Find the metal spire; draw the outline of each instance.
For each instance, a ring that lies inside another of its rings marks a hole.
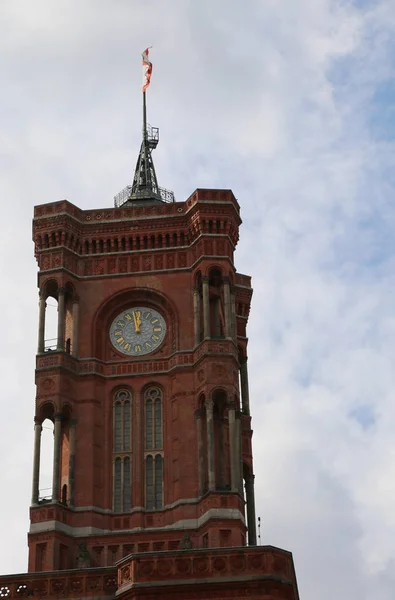
[[[131,200],[145,199],[162,201],[160,193],[153,161],[152,158],[152,150],[155,149],[159,141],[159,128],[153,128],[147,124],[146,109],[146,93],[144,90],[143,95],[143,138],[137,162],[130,196]]]
[[[114,197],[114,203],[117,208],[123,205],[136,205],[157,204],[165,202],[175,202],[174,193],[158,186],[158,183],[152,157],[152,150],[156,148],[159,141],[159,129],[150,126],[147,122],[146,93],[146,89],[150,79],[143,90],[143,120],[142,141],[137,161],[132,185],[129,185]],[[144,63],[144,54],[143,56],[143,65]],[[148,49],[146,52],[148,57]]]

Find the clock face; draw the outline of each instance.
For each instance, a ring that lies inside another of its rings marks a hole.
[[[117,350],[126,355],[135,356],[144,355],[152,352],[160,346],[164,339],[166,332],[166,323],[161,314],[154,310],[146,307],[133,307],[119,314],[114,320],[110,328],[110,338],[113,345]]]

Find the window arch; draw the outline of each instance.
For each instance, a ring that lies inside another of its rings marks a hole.
[[[149,510],[159,510],[163,508],[163,401],[162,391],[157,386],[152,386],[146,390],[144,395],[145,415],[145,458],[146,508]]]
[[[126,390],[119,390],[115,395],[113,405],[113,506],[114,512],[128,512],[131,508],[131,471],[132,445],[131,416],[132,400],[130,391]]]

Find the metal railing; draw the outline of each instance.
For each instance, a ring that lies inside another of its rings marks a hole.
[[[44,350],[45,352],[49,352],[56,351],[57,349],[57,338],[53,338],[51,339],[45,340],[44,345]]]
[[[174,203],[175,201],[175,197],[174,192],[161,187],[159,187],[159,192],[161,197],[164,202],[169,203]]]
[[[117,209],[130,199],[132,189],[132,185],[127,185],[124,189],[114,196],[114,205]]]
[[[159,128],[156,127],[152,127],[151,125],[147,123],[147,136],[149,147],[154,150],[157,146],[159,141]]]
[[[114,207],[119,208],[128,201],[132,199],[132,185],[128,185],[116,195],[114,197]],[[159,194],[162,201],[166,203],[174,203],[175,199],[174,192],[171,191],[164,188],[159,187]],[[143,191],[139,191],[137,197],[144,198],[144,194]],[[152,193],[150,189],[145,196],[150,199]]]
[[[41,504],[50,503],[52,500],[52,488],[44,488],[39,490],[39,494],[38,503]],[[44,496],[43,492],[50,492],[49,494],[45,494]]]

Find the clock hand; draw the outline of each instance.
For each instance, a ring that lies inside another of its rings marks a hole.
[[[135,327],[135,331],[138,335],[140,332],[141,320],[140,315],[140,311],[137,312],[137,313],[133,311],[133,315]]]
[[[133,319],[135,327],[135,331],[137,334],[138,330],[138,326],[136,314],[133,310],[132,315],[133,315]]]

